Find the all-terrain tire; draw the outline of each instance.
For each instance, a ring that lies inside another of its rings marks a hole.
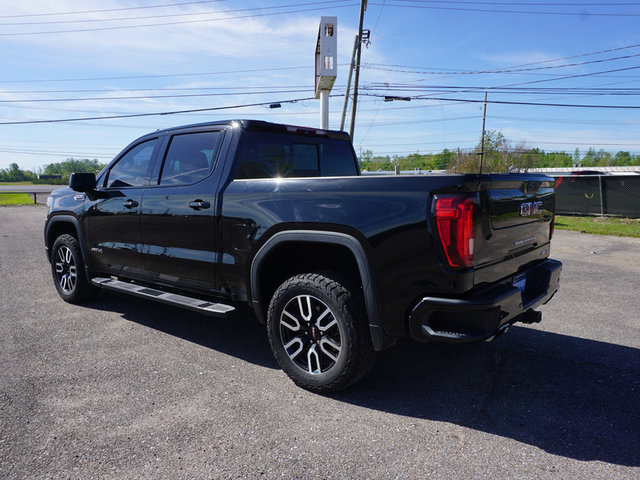
[[[319,393],[327,393],[344,389],[358,380],[370,369],[374,361],[374,352],[363,306],[355,291],[346,287],[344,281],[332,278],[330,274],[304,273],[288,279],[275,291],[269,306],[267,318],[268,337],[274,356],[285,373],[300,387]]]
[[[67,302],[76,304],[86,302],[95,298],[100,289],[92,285],[86,275],[85,266],[80,247],[77,239],[71,235],[67,234],[63,234],[56,239],[51,250],[51,267],[54,284],[61,298]]]

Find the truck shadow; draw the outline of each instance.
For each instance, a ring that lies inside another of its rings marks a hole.
[[[424,345],[406,342],[380,355],[374,372],[349,390],[334,396],[337,400],[377,410],[405,416],[452,423],[485,432],[513,439],[542,449],[549,453],[585,461],[599,461],[628,466],[640,466],[640,350],[628,347],[552,333],[524,327],[513,327],[507,334],[491,343],[468,345]]]
[[[512,327],[508,333],[493,342],[469,345],[419,344],[407,341],[379,354],[373,371],[350,389],[331,396],[332,400],[408,417],[452,423],[538,447],[549,453],[584,461],[599,461],[628,466],[640,467],[640,349],[542,331],[534,328]],[[279,369],[270,351],[265,330],[248,312],[240,312],[231,319],[219,319],[111,292],[104,292],[102,299],[89,307],[119,313],[128,320],[270,369]]]
[[[180,308],[145,300],[114,292],[104,291],[98,301],[84,306],[91,308],[119,313],[125,319],[136,323],[229,355],[266,368],[280,369],[270,350],[265,328],[257,322],[248,310],[240,310],[227,319],[212,317]]]

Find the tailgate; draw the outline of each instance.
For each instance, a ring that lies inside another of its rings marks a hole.
[[[550,240],[552,223],[555,207],[554,182],[551,177],[528,174],[491,174],[488,182],[481,185],[479,193],[482,213],[479,222],[480,231],[476,237],[475,263],[477,268],[498,263],[505,263],[504,267],[493,273],[503,277],[516,272],[523,266],[532,262],[546,258],[549,253],[548,244]]]

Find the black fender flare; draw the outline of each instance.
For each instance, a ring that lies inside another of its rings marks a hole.
[[[72,224],[76,232],[85,269],[88,278],[90,278],[88,266],[88,261],[84,246],[84,240],[78,219],[74,215],[60,214],[49,217],[47,221],[45,229],[45,247],[47,252],[47,256],[50,262],[50,246],[48,242],[51,228],[55,223],[68,223]]]
[[[362,284],[366,311],[372,340],[375,350],[382,350],[394,344],[396,340],[384,334],[381,323],[372,272],[364,247],[355,237],[346,233],[310,230],[288,230],[276,233],[261,246],[251,262],[250,279],[252,306],[256,315],[261,322],[265,321],[260,298],[261,298],[258,277],[260,266],[263,260],[273,248],[284,242],[302,242],[325,243],[343,246],[349,249],[353,254],[357,264]]]

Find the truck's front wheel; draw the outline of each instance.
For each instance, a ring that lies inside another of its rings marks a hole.
[[[327,393],[345,388],[363,376],[373,364],[373,350],[362,305],[358,298],[339,281],[324,275],[316,274],[301,274],[288,279],[275,292],[270,303],[267,320],[268,334],[272,350],[280,366],[295,383],[303,388],[320,393]]]
[[[62,299],[70,303],[80,303],[91,300],[97,296],[99,289],[91,284],[85,273],[84,263],[78,242],[76,238],[68,234],[63,234],[56,239],[52,247],[51,256],[51,266],[54,283],[58,292]]]

